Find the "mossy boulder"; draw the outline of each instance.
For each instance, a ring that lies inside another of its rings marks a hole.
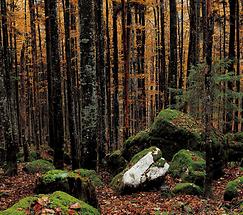
[[[21,200],[10,208],[4,211],[0,212],[0,215],[16,215],[37,214],[58,214],[63,215],[70,214],[79,215],[77,214],[88,215],[100,215],[99,211],[95,208],[84,202],[66,193],[59,191],[57,191],[52,194],[48,195],[39,195],[31,197],[27,197]]]
[[[226,143],[226,153],[227,161],[230,162],[242,162],[243,154],[243,132],[239,132],[234,134],[230,133],[229,133],[224,136],[224,140]]]
[[[169,168],[169,164],[162,157],[162,153],[160,149],[156,147],[151,147],[144,150],[133,156],[131,160],[123,171],[115,176],[112,181],[111,184],[114,190],[121,194],[134,192],[142,190],[148,190],[152,188],[161,186],[164,181],[164,177],[167,172]]]
[[[29,159],[30,163],[32,161],[38,160],[39,156],[37,152],[33,151],[30,151],[29,154]],[[24,153],[25,152],[21,151],[17,153],[17,161],[22,162],[24,162]]]
[[[203,186],[205,175],[205,171],[206,163],[203,157],[200,153],[198,153],[183,149],[179,151],[179,152],[175,154],[170,165],[170,172],[173,177],[181,178],[183,182],[189,182],[197,184],[195,185]]]
[[[224,196],[224,200],[229,201],[230,201],[234,198],[238,196],[239,196],[240,193],[243,193],[243,176],[241,176],[234,180],[229,182],[228,183],[225,190]]]
[[[97,174],[95,171],[96,170],[81,169],[77,169],[79,170],[75,170],[74,173],[76,173],[82,177],[86,177],[90,179],[94,186],[102,186],[103,184],[103,183],[101,179]]]
[[[126,160],[130,160],[133,155],[146,148],[152,146],[156,146],[163,150],[164,156],[166,160],[171,160],[174,154],[178,151],[183,148],[193,150],[201,150],[203,146],[202,143],[203,125],[188,115],[176,110],[169,109],[165,109],[160,112],[151,126],[148,130],[140,132],[136,135],[128,139],[124,144],[123,152],[122,154]]]
[[[54,165],[50,162],[45,160],[37,160],[30,162],[26,163],[24,168],[23,169],[25,172],[30,173],[38,173],[36,172],[44,173],[55,169]]]
[[[62,191],[67,193],[75,197],[84,201],[97,208],[98,206],[98,202],[94,185],[88,177],[83,177],[78,174],[79,173],[65,171],[63,170],[51,170],[41,176],[37,182],[37,185],[35,191],[39,194],[41,193],[46,194],[51,193],[57,191]]]
[[[193,183],[179,183],[172,189],[172,193],[174,194],[178,194],[193,195],[201,195],[203,194],[203,190],[198,186]]]
[[[127,164],[127,162],[122,155],[122,154],[121,150],[117,150],[111,153],[111,154],[107,156],[106,161],[107,159],[107,164],[108,168],[112,175],[115,175],[122,171],[126,166]]]

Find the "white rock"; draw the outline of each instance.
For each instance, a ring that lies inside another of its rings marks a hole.
[[[159,162],[158,161],[154,161],[154,156],[158,155],[160,153],[160,149],[156,148],[156,150],[149,152],[127,171],[124,174],[122,180],[123,185],[126,187],[126,186],[133,187],[135,188],[144,183],[147,181],[151,181],[156,179],[165,175],[169,168],[169,164],[165,162],[164,166],[162,167],[152,166],[155,162]],[[165,159],[163,158],[159,158],[163,160]]]

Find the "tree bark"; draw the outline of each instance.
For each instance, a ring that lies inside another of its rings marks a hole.
[[[81,86],[81,147],[81,166],[84,168],[95,168],[96,164],[97,142],[97,135],[98,108],[97,87],[96,80],[97,82],[96,67],[96,59],[95,28],[94,1],[79,0],[80,29],[80,46],[81,60],[80,64]]]

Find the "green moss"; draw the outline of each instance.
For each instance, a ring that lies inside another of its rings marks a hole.
[[[37,200],[39,198],[37,197],[27,197],[21,200],[17,203],[15,204],[10,208],[4,211],[0,212],[0,215],[26,215],[26,214],[25,210],[29,208],[30,208],[31,204]]]
[[[126,170],[127,169],[124,170],[120,173],[118,174],[114,177],[113,178],[110,184],[110,185],[114,190],[119,191],[120,190],[120,186],[122,179],[123,176]]]
[[[154,123],[152,124],[151,129],[153,130],[157,130],[166,122],[175,126],[188,132],[192,133],[197,136],[200,137],[200,135],[203,131],[203,125],[199,122],[194,119],[187,114],[185,114],[182,112],[176,110],[168,109],[164,109],[166,110],[162,110],[156,118]]]
[[[177,184],[173,189],[172,191],[174,194],[178,194],[195,195],[202,195],[203,192],[201,188],[198,186],[192,183],[181,183]]]
[[[150,152],[152,152],[156,151],[156,149],[157,147],[152,146],[152,147],[145,149],[142,151],[133,156],[130,162],[129,161],[129,166],[133,166],[135,164],[143,157]],[[159,155],[154,155],[154,161],[157,161],[162,155],[161,151],[157,154]]]
[[[76,214],[94,215],[98,215],[100,214],[98,210],[86,203],[66,193],[59,191],[57,191],[50,195],[45,195],[45,196],[49,198],[49,202],[50,201],[46,207],[51,209],[60,208],[62,212],[60,214],[64,215],[68,214],[68,211],[71,205],[77,203],[80,205],[80,209],[76,211],[75,215]],[[4,211],[0,212],[0,215],[23,215],[27,214],[25,210],[30,211],[34,214],[33,207],[38,199],[44,196],[44,195],[37,195],[39,196],[29,197],[25,198],[21,200],[13,206],[10,208]]]
[[[203,185],[203,183],[205,175],[205,170],[206,164],[204,159],[196,153],[184,149],[179,151],[179,152],[175,154],[170,165],[170,169],[169,170],[173,177],[180,177],[183,181],[184,182],[191,182],[201,186]]]
[[[229,200],[229,201],[238,196],[240,188],[242,191],[243,187],[243,176],[240,177],[232,181],[228,182],[228,183],[225,190],[224,197],[225,200]]]
[[[165,163],[166,163],[165,159],[162,158],[158,160],[151,166],[160,167],[164,167]]]
[[[100,178],[94,170],[80,169],[73,171],[82,177],[86,177],[90,179],[95,186],[102,186],[103,184],[103,183]]]
[[[29,173],[34,173],[39,172],[44,173],[48,171],[53,170],[55,169],[54,165],[48,161],[44,160],[37,160],[30,162],[26,163],[26,164],[24,168],[25,171]]]
[[[166,110],[162,110],[159,114],[158,117],[160,117],[164,119],[165,120],[170,121],[178,117],[178,116],[182,113],[176,110],[168,109],[164,109]]]
[[[100,214],[97,209],[82,201],[75,198],[76,197],[71,196],[65,192],[57,191],[58,192],[54,192],[50,197],[51,204],[51,208],[55,208],[60,207],[62,210],[63,214],[67,214],[68,212],[68,208],[71,207],[69,206],[78,202],[81,207],[81,209],[79,213],[76,214],[95,215],[96,215]]]
[[[117,150],[115,151],[109,155],[108,156],[106,160],[107,160],[107,164],[108,168],[109,169],[111,174],[114,175],[118,174],[120,172],[126,167],[127,163],[127,162],[122,155],[122,154],[121,150]]]
[[[126,160],[130,160],[134,155],[142,150],[151,146],[155,146],[163,150],[163,155],[166,160],[171,160],[174,154],[183,148],[188,149],[194,151],[198,151],[202,150],[203,146],[203,138],[202,138],[204,130],[202,123],[194,119],[188,115],[176,110],[166,109],[161,111],[155,119],[150,128],[145,131],[143,131],[125,141],[122,153],[122,155]]]
[[[35,190],[38,193],[42,193],[46,194],[55,192],[56,191],[62,191],[67,193],[75,197],[87,202],[91,205],[95,207],[99,206],[98,205],[98,201],[97,201],[95,188],[91,180],[87,177],[80,176],[78,173],[72,171],[68,172],[63,170],[52,170],[44,174],[40,177]]]
[[[29,159],[30,163],[32,161],[34,161],[38,159],[38,154],[34,151],[30,151],[29,155]],[[17,156],[17,161],[22,162],[24,162],[24,155],[23,151],[19,151],[21,152],[18,152],[16,156]]]
[[[57,180],[66,180],[68,175],[68,172],[63,170],[52,170],[47,172],[41,177],[41,181],[45,184],[55,182]]]
[[[135,135],[128,138],[125,142],[125,146],[129,147],[132,143],[133,142],[144,142],[149,141],[149,133],[146,129],[146,131],[141,131]]]

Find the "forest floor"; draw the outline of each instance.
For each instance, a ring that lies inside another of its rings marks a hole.
[[[238,205],[242,202],[243,190],[241,190],[241,194],[238,199],[236,199],[231,202],[225,202],[223,199],[224,190],[227,182],[236,178],[243,174],[239,167],[229,167],[225,169],[225,175],[221,178],[213,183],[213,195],[211,199],[204,199],[196,196],[186,195],[180,195],[172,197],[164,197],[161,195],[161,191],[141,192],[130,195],[125,195],[121,196],[116,194],[109,185],[110,176],[107,172],[103,171],[100,174],[106,184],[104,186],[97,189],[98,198],[101,210],[101,214],[108,215],[120,215],[157,214],[197,214],[201,215],[234,214],[243,214],[242,208]],[[0,171],[0,211],[5,209],[11,206],[22,198],[34,194],[34,189],[36,181],[39,175],[26,174],[22,169],[23,165],[19,164],[19,175],[15,177],[8,177],[2,176]],[[168,186],[173,187],[176,182],[169,176],[166,177],[166,182]]]

